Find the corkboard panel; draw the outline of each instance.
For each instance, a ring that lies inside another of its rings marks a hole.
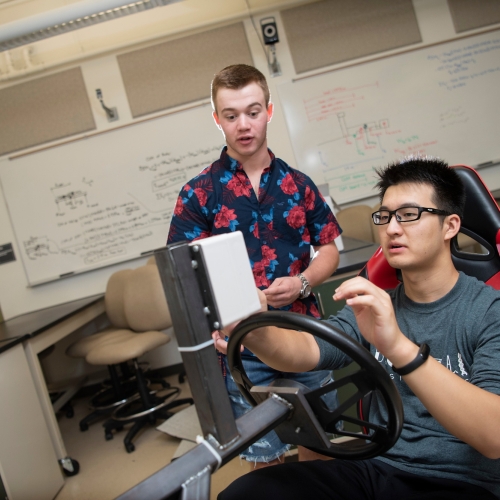
[[[248,44],[243,23],[237,23],[223,27],[170,41],[131,52],[118,56],[118,61],[132,114],[134,118],[209,97],[210,93],[210,82],[219,70],[231,64],[239,63],[254,64]]]
[[[9,87],[0,90],[0,155],[6,154],[66,137],[96,129],[81,70],[77,67],[66,71]]]
[[[358,58],[421,42],[421,36],[411,0],[326,0],[284,10],[280,13],[284,25],[295,69],[298,74]]]
[[[448,0],[448,5],[456,32],[458,33],[495,24],[500,23],[500,0]]]

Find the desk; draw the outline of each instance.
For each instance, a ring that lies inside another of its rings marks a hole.
[[[57,462],[67,471],[72,471],[73,461],[67,455],[39,361],[38,354],[79,328],[94,322],[97,331],[108,324],[105,314],[103,295],[100,294],[15,317],[0,324],[0,395],[2,412],[8,410],[9,426],[2,425],[2,449],[4,453],[0,455],[0,473],[8,490],[10,500],[22,498],[52,499],[63,484],[63,476]],[[19,453],[10,459],[8,446],[5,446],[3,438],[10,440]]]

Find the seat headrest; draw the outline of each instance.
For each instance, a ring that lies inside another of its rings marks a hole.
[[[495,287],[493,281],[499,281],[496,277],[500,271],[500,259],[499,255],[500,237],[500,210],[494,198],[475,169],[462,165],[453,166],[464,184],[466,193],[466,200],[463,220],[462,221],[461,232],[477,241],[488,251],[484,254],[475,254],[460,252],[455,239],[451,244],[452,258],[456,268],[470,275]]]

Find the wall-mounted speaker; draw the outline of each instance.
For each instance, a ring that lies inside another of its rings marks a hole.
[[[260,21],[264,42],[267,45],[272,45],[279,42],[277,27],[274,17],[268,17],[260,20]]]

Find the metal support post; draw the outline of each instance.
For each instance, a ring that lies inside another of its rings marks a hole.
[[[187,243],[178,243],[156,252],[155,256],[168,304],[182,357],[204,436],[212,435],[223,447],[238,438],[238,432],[224,382],[211,337],[212,329],[208,319],[207,309],[209,305],[201,292],[203,279],[199,276],[198,264],[195,258],[199,258]]]

